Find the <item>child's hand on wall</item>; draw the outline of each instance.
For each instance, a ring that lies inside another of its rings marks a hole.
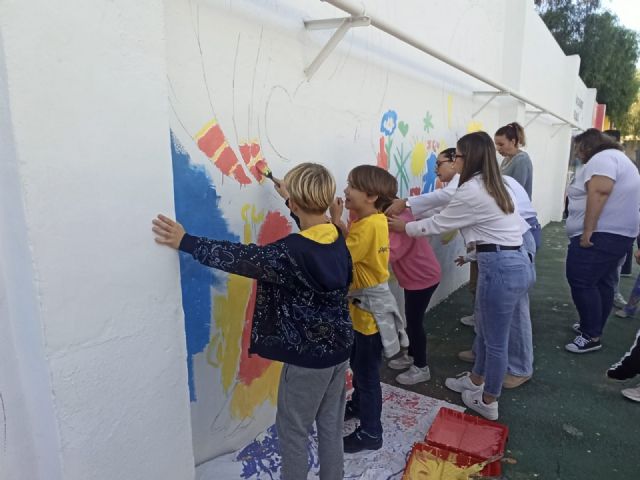
[[[341,222],[342,215],[344,210],[344,203],[341,197],[336,197],[333,202],[329,208],[329,210],[332,222],[337,224]]]
[[[455,259],[455,264],[458,266],[463,266],[467,261],[466,257],[462,256],[458,256],[456,260]]]
[[[168,246],[177,250],[181,241],[185,234],[185,231],[182,225],[163,215],[159,214],[155,220],[154,218],[152,222],[153,224],[152,231],[156,234],[155,241],[160,244]]]

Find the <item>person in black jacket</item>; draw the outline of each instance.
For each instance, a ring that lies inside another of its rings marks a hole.
[[[337,227],[327,221],[326,212],[335,195],[335,180],[324,166],[304,162],[289,171],[283,180],[289,195],[287,204],[301,231],[265,246],[249,245],[193,236],[185,232],[180,224],[161,214],[152,222],[157,242],[190,254],[200,263],[218,269],[258,280],[249,352],[268,359],[284,362],[279,385],[276,421],[282,460],[281,478],[285,480],[306,478],[309,467],[307,448],[312,425],[316,421],[319,441],[320,479],[343,479],[343,451],[342,432],[345,404],[345,375],[354,337],[346,297],[352,278],[352,263],[343,235]]]

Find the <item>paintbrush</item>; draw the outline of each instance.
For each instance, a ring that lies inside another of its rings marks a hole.
[[[261,174],[269,179],[278,187],[280,187],[280,183],[275,180],[274,180],[272,172],[270,168],[265,164],[261,165],[256,165],[257,169],[259,170]]]

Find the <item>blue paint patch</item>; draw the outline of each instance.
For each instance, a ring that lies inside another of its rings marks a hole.
[[[217,194],[213,183],[204,166],[192,164],[190,157],[171,130],[170,135],[174,185],[174,199],[177,220],[182,224],[187,232],[196,235],[221,240],[239,241],[239,238],[230,231],[218,206],[220,198]],[[210,326],[212,311],[211,289],[220,282],[214,269],[203,266],[189,255],[180,252],[180,263],[182,300],[185,317],[189,389],[191,402],[196,401],[193,367],[193,355],[204,351],[210,339]]]
[[[281,468],[281,459],[279,451],[279,442],[276,427],[273,425],[266,430],[264,435],[256,439],[238,453],[236,457],[236,461],[242,462],[242,468],[241,479],[251,479],[270,478],[268,479],[280,478],[279,472]],[[317,437],[317,432],[314,424],[311,434],[312,438],[307,447],[308,455],[308,466],[310,470],[317,472],[319,465],[319,461]]]
[[[427,169],[425,173],[422,178],[424,183],[423,188],[421,193],[429,193],[435,190],[435,186],[437,177],[435,170],[436,170],[436,166],[437,156],[432,151],[427,160]]]
[[[392,110],[389,110],[383,115],[380,126],[380,131],[383,135],[388,136],[392,136],[396,129],[398,122],[398,116],[396,112]]]

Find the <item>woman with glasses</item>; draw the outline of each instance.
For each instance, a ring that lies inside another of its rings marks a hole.
[[[475,132],[464,136],[458,141],[453,164],[459,176],[459,186],[447,206],[439,213],[429,218],[407,223],[395,217],[389,219],[389,228],[394,231],[404,231],[411,236],[435,235],[458,229],[468,245],[475,243],[479,273],[475,308],[477,336],[474,345],[476,355],[473,371],[455,378],[448,378],[444,384],[452,390],[461,393],[464,404],[488,419],[498,419],[498,400],[508,365],[508,350],[510,329],[513,322],[518,320],[529,289],[533,281],[533,271],[530,260],[522,246],[522,236],[530,227],[519,215],[498,168],[493,141],[486,132]]]
[[[415,218],[424,218],[432,215],[448,204],[458,186],[459,175],[454,167],[456,148],[449,148],[440,152],[436,160],[435,167],[436,174],[438,178],[442,183],[446,184],[444,188],[435,190],[431,192],[403,199],[397,199],[386,209],[385,214],[388,216],[398,215],[408,208],[410,209]]]

